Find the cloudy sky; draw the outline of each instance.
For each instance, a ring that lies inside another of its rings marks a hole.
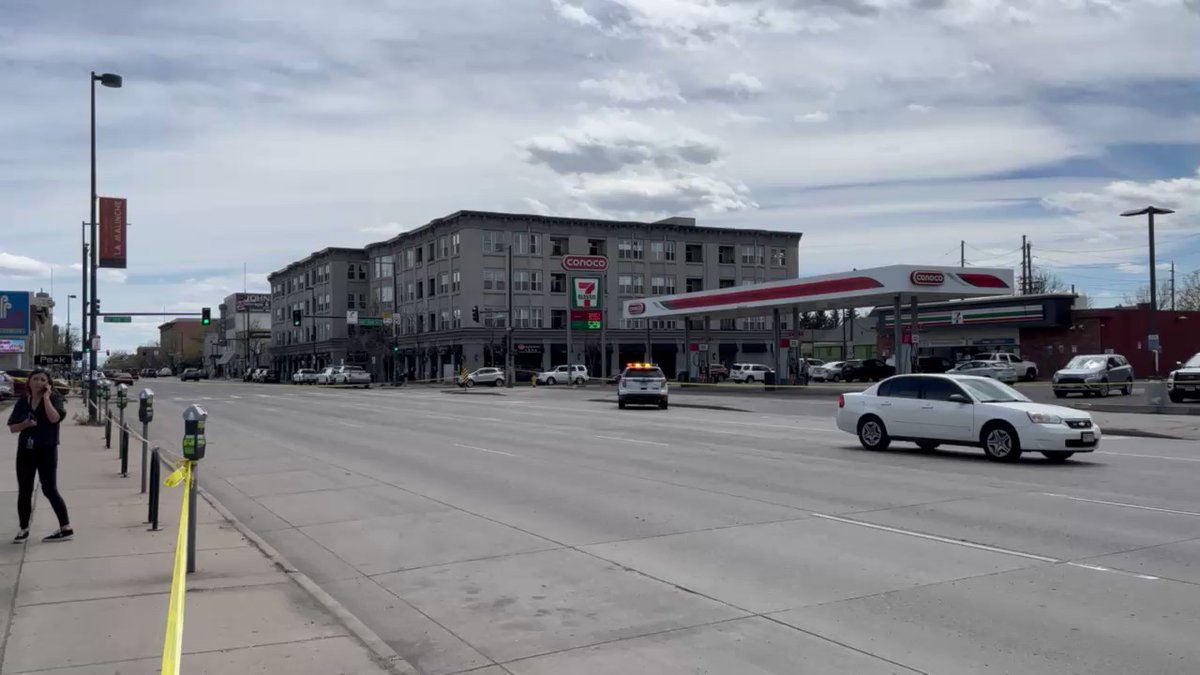
[[[1145,222],[1115,215],[1151,202],[1181,211],[1160,221],[1158,257],[1188,271],[1200,267],[1200,7],[1198,0],[441,0],[416,4],[405,0],[144,2],[134,0],[14,1],[0,5],[0,286],[53,290],[63,317],[68,293],[79,293],[79,223],[88,217],[88,71],[121,73],[125,88],[98,90],[100,193],[129,199],[130,269],[101,277],[104,311],[193,311],[239,289],[266,290],[265,274],[326,245],[362,245],[462,208],[639,218],[694,214],[703,224],[803,231],[801,273],[812,274],[896,262],[957,264],[961,238],[971,265],[1018,265],[1021,234],[1033,241],[1036,262],[1108,305],[1145,283]],[[154,318],[125,327],[105,327],[105,347],[127,348],[156,338]]]

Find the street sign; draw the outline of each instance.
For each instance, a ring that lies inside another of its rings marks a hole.
[[[701,343],[699,346],[699,351],[704,352],[710,351],[709,350],[709,344],[705,343]]]
[[[799,347],[800,343],[799,339],[795,338],[790,338],[789,341],[788,347],[793,349]]]
[[[1150,334],[1147,341],[1148,345],[1148,350],[1154,352],[1160,351],[1160,338],[1158,334]]]
[[[71,355],[67,354],[56,354],[52,355],[40,354],[35,355],[35,364],[42,367],[47,366],[71,366]]]
[[[131,323],[131,316],[106,315],[102,318],[104,323]]]
[[[600,307],[601,280],[597,277],[573,277],[572,282],[572,308],[577,309],[585,309],[596,308]]]
[[[564,255],[561,260],[562,269],[566,271],[606,271],[608,268],[608,260],[606,256],[596,255]]]
[[[379,317],[360,317],[358,320],[358,325],[365,327],[381,327],[383,324],[383,319]]]
[[[92,337],[92,352],[98,352],[101,348],[101,335],[97,334]]]
[[[357,325],[359,321],[359,316],[357,310],[347,310],[346,316],[346,320],[348,325]]]

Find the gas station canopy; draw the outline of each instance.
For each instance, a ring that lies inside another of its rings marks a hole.
[[[708,316],[714,318],[757,317],[771,314],[772,310],[805,312],[892,305],[896,303],[925,303],[977,297],[1013,295],[1013,274],[1012,269],[893,265],[882,267],[789,280],[624,301],[623,317],[627,319],[652,319]]]

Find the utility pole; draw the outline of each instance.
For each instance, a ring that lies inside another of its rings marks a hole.
[[[513,247],[510,239],[507,258],[508,276],[506,287],[507,291],[507,309],[506,332],[507,336],[506,343],[505,357],[506,387],[512,389],[515,375],[514,370],[513,339],[514,325],[513,302]]]
[[[960,240],[960,267],[965,269],[965,240]]]
[[[1028,268],[1027,262],[1027,240],[1026,235],[1022,235],[1022,240],[1021,251],[1022,255],[1021,270],[1021,279],[1020,286],[1022,294],[1028,294],[1028,276],[1027,272]]]
[[[1032,255],[1031,250],[1032,246],[1032,242],[1026,242],[1026,262],[1028,271],[1027,276],[1028,294],[1034,294],[1040,292],[1035,283],[1034,272],[1032,264]]]
[[[1172,312],[1176,311],[1175,300],[1176,293],[1175,280],[1175,263],[1172,261],[1170,265],[1170,308]]]

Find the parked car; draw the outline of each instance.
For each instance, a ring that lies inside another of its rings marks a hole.
[[[140,377],[145,378],[154,378],[158,376],[158,371],[152,368],[145,368],[140,370]]]
[[[260,379],[259,381],[263,383],[279,383],[280,379],[279,372],[273,369],[266,368],[268,369],[261,369]]]
[[[947,372],[959,375],[969,375],[992,378],[1005,383],[1014,383],[1019,379],[1017,372],[1009,362],[1005,361],[972,360],[961,363]]]
[[[3,371],[0,371],[0,401],[2,401],[15,396],[13,378]]]
[[[665,375],[659,367],[651,364],[630,364],[621,374],[618,384],[618,407],[623,410],[630,404],[649,404],[656,405],[662,409],[667,409],[669,404],[669,385]]]
[[[956,364],[951,359],[940,356],[926,356],[918,358],[918,372],[923,373],[944,373],[954,368]]]
[[[728,379],[730,374],[730,370],[722,364],[711,364],[708,369],[707,376],[710,382],[720,383]]]
[[[810,379],[819,382],[839,382],[842,378],[842,368],[845,362],[843,361],[832,361],[827,362],[822,365],[811,368],[809,372]]]
[[[469,387],[473,387],[477,385],[487,385],[495,387],[500,386],[506,383],[506,378],[505,373],[502,369],[493,367],[484,367],[468,374],[466,379],[465,386]]]
[[[201,379],[200,374],[200,370],[195,368],[187,368],[180,374],[180,381],[183,382],[190,380],[198,382]]]
[[[1055,373],[1052,379],[1052,387],[1056,397],[1062,398],[1071,393],[1076,393],[1086,396],[1108,396],[1114,388],[1124,395],[1131,395],[1134,377],[1131,365],[1125,357],[1115,354],[1077,355],[1069,361],[1066,366]]]
[[[1172,402],[1180,403],[1189,398],[1200,398],[1200,351],[1185,362],[1177,362],[1177,368],[1168,374],[1167,383],[1168,394]]]
[[[514,382],[527,384],[533,381],[540,373],[541,371],[527,368],[514,368]]]
[[[337,366],[334,376],[334,383],[345,385],[370,387],[371,381],[371,375],[361,367],[351,365],[349,366]]]
[[[336,367],[327,367],[318,373],[315,379],[315,384],[325,385],[334,384],[336,372]]]
[[[988,378],[950,374],[919,374],[892,377],[862,392],[841,395],[838,402],[837,425],[840,430],[857,435],[863,447],[870,450],[886,450],[893,441],[914,442],[922,449],[931,450],[944,444],[981,447],[990,461],[1015,462],[1025,450],[1039,451],[1050,461],[1064,461],[1077,452],[1093,452],[1101,441],[1101,431],[1088,413],[1060,406],[1034,403],[1012,387]]]
[[[881,380],[895,374],[895,367],[878,359],[846,360],[842,368],[842,379],[847,382],[857,381],[864,382]]]
[[[162,367],[164,368],[159,369],[158,374],[159,377],[168,377],[173,374],[171,368],[167,367]]]
[[[1004,352],[994,352],[992,353],[976,355],[975,359],[989,361],[1001,361],[1010,364],[1017,373],[1020,379],[1030,381],[1036,380],[1038,376],[1038,369],[1036,364],[1031,361],[1022,358],[1018,355]]]
[[[313,369],[303,368],[298,370],[292,375],[292,384],[314,384],[316,381],[317,372]]]
[[[537,384],[554,385],[560,383],[566,383],[580,385],[585,384],[589,378],[589,374],[586,366],[576,364],[574,365],[561,365],[554,368],[552,370],[539,373],[536,380]]]
[[[734,364],[741,366],[731,372],[729,378],[731,382],[751,384],[760,383],[766,383],[768,374],[773,375],[775,371],[767,366],[759,364]]]

